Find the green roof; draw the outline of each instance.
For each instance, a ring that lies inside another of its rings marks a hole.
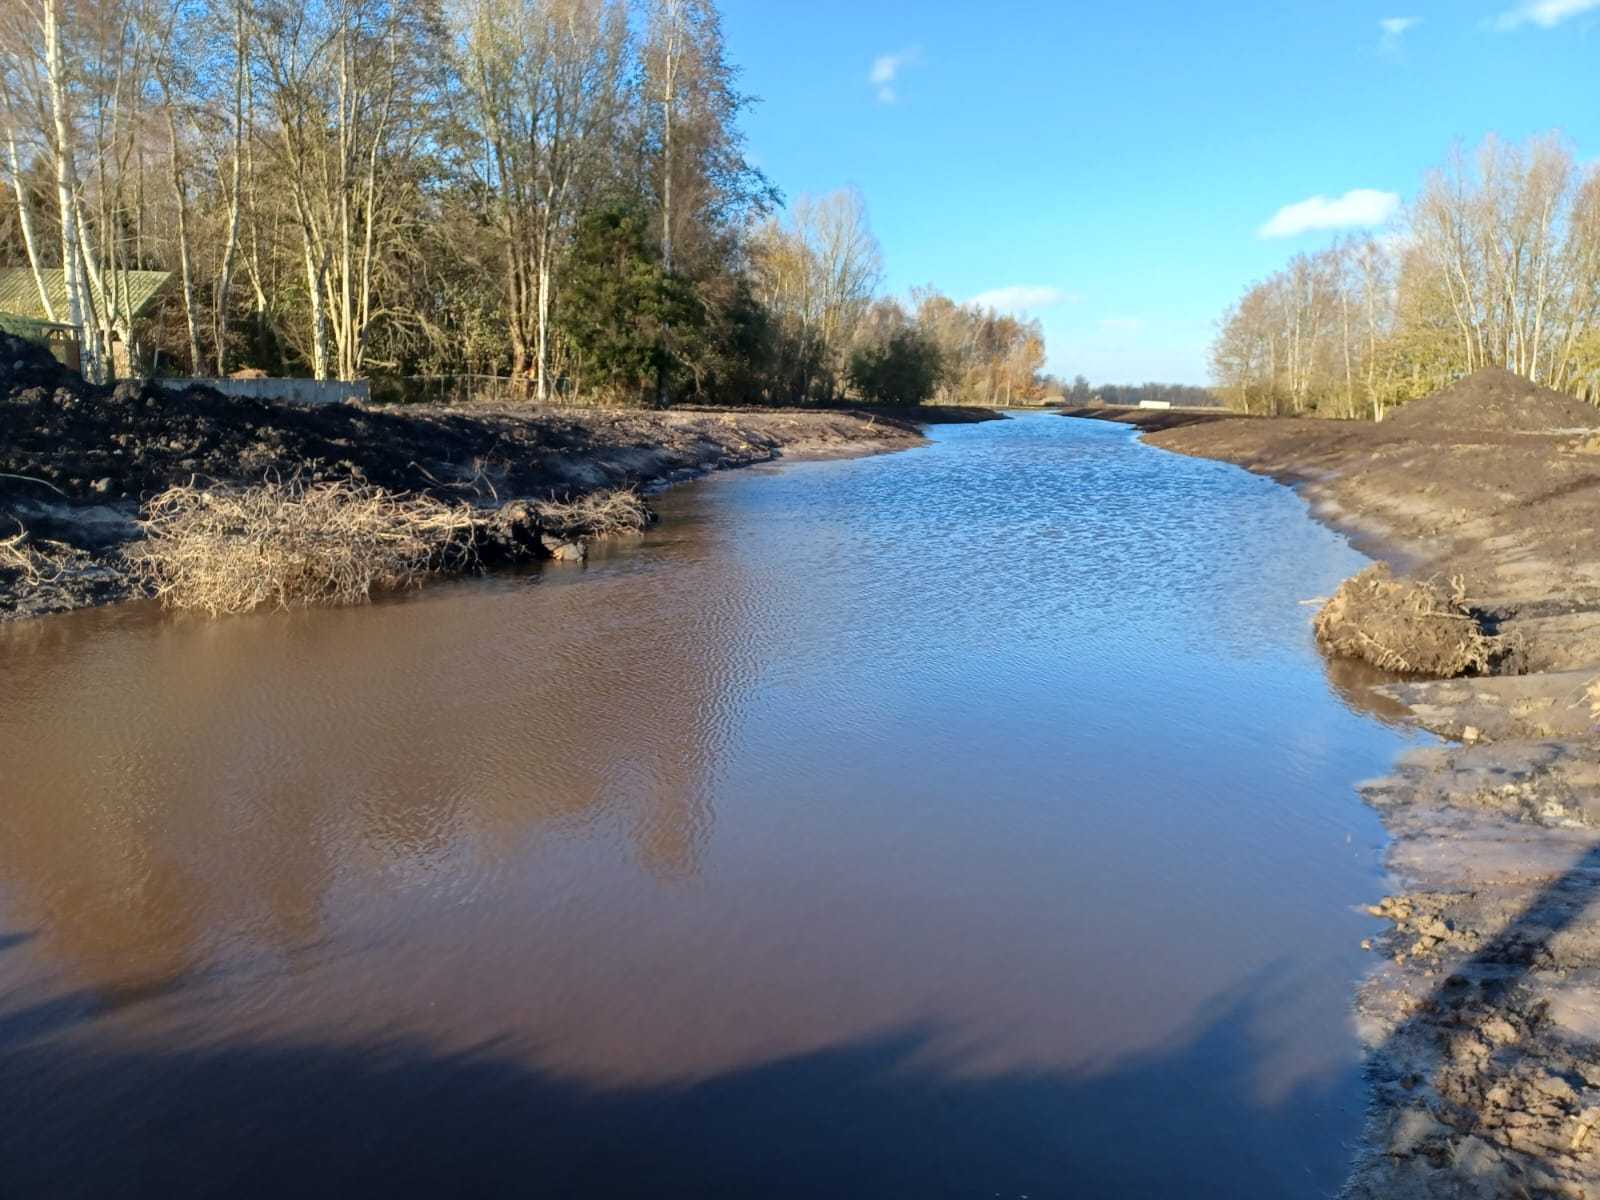
[[[72,330],[71,326],[58,323],[51,323],[0,311],[0,331],[14,336],[41,343],[47,343],[51,332]]]
[[[37,320],[48,320],[49,316],[41,302],[32,271],[27,267],[8,268],[0,267],[0,311]],[[172,273],[163,271],[128,271],[116,273],[112,285],[120,301],[124,296],[134,318],[141,316],[172,277]],[[68,308],[64,270],[43,268],[40,272],[58,322],[66,319]],[[98,306],[103,297],[97,289],[96,300]]]

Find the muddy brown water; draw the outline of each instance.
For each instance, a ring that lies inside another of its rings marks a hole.
[[[0,629],[0,1192],[7,1196],[386,1195],[1037,1197],[1328,1196],[1345,1177],[1365,1100],[1348,1008],[1372,922],[1354,909],[1380,895],[1381,828],[1352,785],[1388,766],[1403,736],[1341,701],[1309,642],[1307,598],[1326,593],[1362,560],[1288,492],[1236,469],[1143,448],[1126,428],[1041,415],[935,431],[933,445],[889,456],[732,472],[663,496],[658,530],[587,565],[440,586],[363,609],[200,622],[129,605]]]

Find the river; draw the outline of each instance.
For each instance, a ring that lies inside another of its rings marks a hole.
[[[0,628],[0,1176],[6,1196],[388,1195],[1035,1197],[1319,1197],[1337,1191],[1359,1136],[1365,1098],[1349,1007],[1375,924],[1356,909],[1381,895],[1382,828],[1353,785],[1386,769],[1406,737],[1345,702],[1311,644],[1308,606],[1364,561],[1288,491],[1237,469],[1150,450],[1123,427],[1033,413],[1002,422],[935,428],[929,445],[897,454],[727,472],[660,496],[660,526],[575,565],[440,585],[365,607],[203,622],[133,604]]]

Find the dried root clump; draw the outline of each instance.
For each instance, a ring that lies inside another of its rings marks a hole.
[[[0,572],[10,573],[23,587],[34,588],[54,584],[75,571],[80,570],[89,562],[89,554],[63,542],[35,539],[24,529],[20,528],[16,534],[0,539]]]
[[[1463,585],[1458,578],[1447,586],[1437,580],[1409,581],[1394,579],[1386,563],[1371,566],[1344,582],[1313,620],[1316,638],[1325,651],[1333,655],[1363,660],[1382,670],[1440,678],[1487,672],[1507,653],[1503,639],[1486,634],[1478,618],[1466,605]]]
[[[592,493],[567,501],[550,500],[535,502],[534,509],[541,526],[550,533],[564,538],[603,537],[642,531],[652,521],[651,513],[637,492],[629,487]]]
[[[18,532],[0,539],[0,620],[64,610],[115,594],[126,581],[115,565],[99,559],[82,548],[67,543],[37,537],[19,524]]]
[[[261,607],[286,608],[364,603],[377,591],[416,586],[429,574],[464,570],[474,564],[477,518],[470,506],[389,492],[356,479],[306,483],[297,478],[241,488],[172,487],[149,502],[141,525],[145,536],[125,553],[133,573],[168,607],[202,611],[213,616],[247,612]]]

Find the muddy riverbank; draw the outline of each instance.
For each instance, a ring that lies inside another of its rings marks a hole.
[[[1144,427],[1149,444],[1181,454],[1230,462],[1298,488],[1320,518],[1346,532],[1363,549],[1413,576],[1460,579],[1473,608],[1520,647],[1519,674],[1450,681],[1416,681],[1380,687],[1379,702],[1403,704],[1408,719],[1449,740],[1404,756],[1395,773],[1362,789],[1393,836],[1387,859],[1396,892],[1372,911],[1386,923],[1367,944],[1382,960],[1360,992],[1357,1011],[1375,1089],[1366,1147],[1348,1190],[1353,1197],[1593,1196],[1600,1193],[1600,920],[1591,910],[1600,882],[1600,754],[1593,683],[1600,675],[1600,454],[1595,453],[1600,413],[1521,393],[1505,379],[1484,377],[1457,396],[1422,402],[1381,425],[1107,410],[1074,413]]]
[[[199,388],[178,394],[128,381],[109,389],[88,385],[36,348],[0,333],[0,539],[15,538],[49,551],[43,565],[0,556],[0,620],[38,615],[137,596],[138,588],[121,567],[121,550],[137,536],[141,504],[167,487],[186,483],[247,485],[268,478],[322,481],[355,476],[386,490],[492,507],[523,498],[569,498],[608,488],[660,486],[719,469],[791,457],[868,453],[921,444],[924,424],[992,419],[990,410],[924,408],[911,413],[863,410],[677,409],[666,411],[464,409],[430,406],[391,408],[350,404],[308,407],[227,397]]]

